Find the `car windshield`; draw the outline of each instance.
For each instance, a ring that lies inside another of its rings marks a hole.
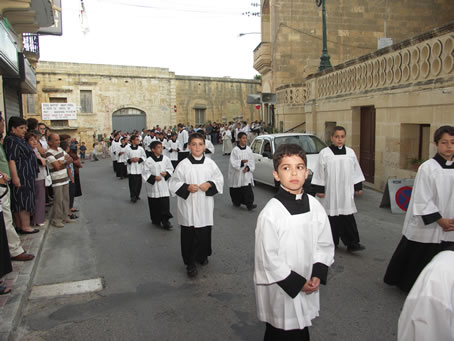
[[[317,137],[312,135],[290,135],[288,136],[283,136],[275,137],[274,142],[275,140],[275,145],[276,149],[282,144],[296,144],[301,146],[307,154],[318,154],[322,149],[326,147],[326,144]]]

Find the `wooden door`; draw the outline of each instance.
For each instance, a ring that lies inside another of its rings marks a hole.
[[[375,108],[371,106],[372,107],[361,107],[360,128],[360,165],[366,179],[369,183],[374,183],[375,159],[375,133],[376,117]]]

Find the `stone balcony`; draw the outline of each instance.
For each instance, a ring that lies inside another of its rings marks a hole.
[[[262,42],[255,48],[254,53],[254,69],[256,69],[259,73],[263,75],[271,71],[271,43],[267,42]]]

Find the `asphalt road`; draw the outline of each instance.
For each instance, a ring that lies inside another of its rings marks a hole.
[[[135,204],[130,203],[127,180],[119,180],[114,176],[110,159],[97,162],[87,161],[81,171],[83,195],[75,204],[81,209],[79,223],[67,225],[62,229],[50,228],[33,285],[65,282],[102,277],[105,287],[101,292],[48,299],[30,300],[19,330],[20,340],[259,340],[263,338],[264,326],[256,317],[253,277],[254,228],[258,214],[274,193],[271,187],[257,185],[254,189],[258,209],[252,212],[232,207],[226,186],[223,195],[217,195],[215,203],[215,225],[213,229],[213,254],[208,265],[200,269],[197,279],[188,279],[180,254],[180,237],[179,228],[168,231],[152,227],[149,217],[145,190],[142,188],[142,199]],[[367,189],[363,196],[356,200],[359,212],[356,216],[362,241],[367,248],[363,253],[348,254],[343,247],[336,250],[335,263],[330,270],[328,285],[321,288],[321,312],[310,331],[312,340],[396,340],[398,318],[405,296],[396,289],[387,286],[381,281],[391,255],[400,238],[403,216],[392,215],[389,209],[378,208],[382,194]],[[225,175],[228,159],[219,154],[219,145],[214,158]],[[176,217],[176,199],[171,200],[171,210]],[[178,225],[174,217],[173,224]]]

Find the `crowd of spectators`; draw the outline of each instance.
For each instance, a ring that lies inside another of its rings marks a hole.
[[[62,228],[64,224],[74,222],[78,217],[74,214],[78,211],[74,206],[74,198],[82,195],[79,171],[82,165],[77,152],[78,140],[68,135],[59,135],[51,132],[46,125],[33,118],[26,120],[19,117],[11,117],[8,122],[8,129],[5,135],[5,121],[0,111],[0,260],[0,295],[9,293],[10,289],[4,283],[1,278],[12,270],[11,261],[29,261],[34,259],[34,255],[26,252],[21,245],[19,234],[32,234],[39,233],[41,228],[47,224],[46,217],[46,206],[50,211],[50,222],[52,226]]]

